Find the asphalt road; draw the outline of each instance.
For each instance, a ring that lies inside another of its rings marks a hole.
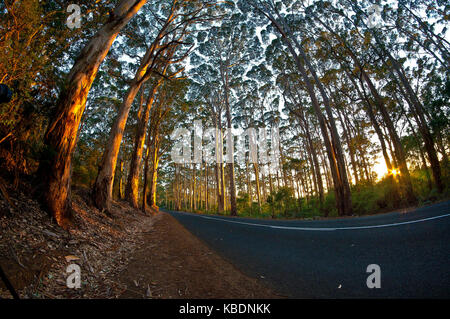
[[[365,217],[313,221],[291,220],[266,220],[210,216],[168,211],[191,232],[205,242],[213,249],[247,275],[259,278],[278,293],[293,298],[450,298],[450,201],[404,213],[398,212]],[[381,288],[368,288],[366,282],[369,275],[366,267],[371,264],[380,265],[381,275]]]

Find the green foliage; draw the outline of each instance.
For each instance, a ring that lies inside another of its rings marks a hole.
[[[102,12],[107,11],[107,3],[98,4],[91,1],[78,1],[83,10],[89,10],[93,12],[94,18],[83,22],[83,28],[71,30],[65,25],[67,17],[66,12],[66,6],[65,2],[31,0],[21,1],[4,0],[0,4],[0,82],[9,86],[13,91],[13,99],[8,103],[0,105],[0,141],[7,135],[9,143],[3,142],[0,146],[0,160],[5,159],[8,163],[8,157],[15,157],[12,167],[7,165],[7,169],[29,174],[36,170],[38,154],[49,152],[42,149],[44,136],[48,122],[54,111],[54,106],[63,85],[65,74],[70,68],[74,59],[79,52],[81,44],[85,41],[83,34],[87,38],[97,24]],[[48,157],[44,153],[42,158]]]
[[[353,210],[354,214],[359,215],[364,215],[371,214],[379,212],[383,210],[388,210],[394,208],[394,201],[399,199],[388,198],[391,193],[392,195],[392,187],[388,180],[383,180],[378,183],[374,185],[363,185],[359,187],[353,189],[352,194],[352,202]]]

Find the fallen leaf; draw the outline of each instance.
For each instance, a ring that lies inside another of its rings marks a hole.
[[[66,261],[69,262],[77,260],[81,259],[80,258],[76,256],[72,255],[67,255],[69,256],[65,256]]]

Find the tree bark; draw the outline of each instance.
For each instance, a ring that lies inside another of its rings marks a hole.
[[[145,108],[144,108],[143,112],[138,120],[138,124],[136,129],[136,133],[134,149],[132,156],[125,194],[127,200],[133,208],[138,208],[138,202],[139,182],[141,163],[143,150],[144,146],[146,129],[149,117],[150,111],[152,107],[157,91],[162,82],[163,78],[161,76],[152,87],[149,93]]]
[[[258,206],[259,214],[261,214],[261,195],[260,186],[259,171],[259,167],[258,163],[253,163],[254,171],[255,175],[256,191],[258,203]]]
[[[223,69],[228,66],[221,66],[221,71],[225,94],[225,111],[227,120],[228,134],[231,134],[231,138],[227,137],[231,145],[228,145],[229,149],[228,148],[227,153],[231,152],[231,163],[227,163],[228,168],[229,172],[229,181],[230,203],[230,216],[237,216],[236,191],[235,181],[234,162],[234,153],[233,155],[234,146],[233,145],[234,141],[232,133],[232,123],[230,106],[229,99],[229,94],[228,71]]]

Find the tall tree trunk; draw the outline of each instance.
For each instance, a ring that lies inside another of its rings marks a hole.
[[[420,144],[420,139],[417,134],[408,116],[406,116],[406,119],[412,131],[413,136],[416,141],[418,145],[421,161],[422,159],[422,165],[426,175],[427,181],[427,183],[429,190],[432,190],[432,183],[428,168],[423,150]],[[419,120],[416,114],[413,113],[414,116],[417,123]],[[405,111],[403,108],[402,106],[402,110]],[[397,100],[398,102],[398,97]]]
[[[197,200],[198,203],[197,206],[198,209],[201,210],[203,209],[203,196],[204,182],[203,184],[205,172],[206,171],[202,170],[202,163],[200,163],[199,166],[199,188]]]
[[[258,203],[258,206],[259,214],[261,214],[261,197],[260,188],[259,171],[259,167],[258,163],[253,163],[254,171],[255,175],[256,191]]]
[[[205,211],[208,211],[209,209],[209,172],[208,165],[205,161]]]
[[[251,178],[249,168],[249,163],[247,160],[245,164],[246,165],[245,170],[246,168],[247,189],[248,199],[248,203],[250,210],[251,215],[253,213],[252,209],[253,209],[252,205],[253,201],[252,191]]]
[[[158,165],[159,161],[159,149],[160,145],[159,134],[159,128],[156,122],[156,127],[151,127],[148,129],[147,140],[147,146],[145,158],[144,179],[144,183],[142,199],[142,211],[145,212],[146,211],[148,199],[150,200],[150,204],[151,208],[158,212],[158,208],[159,209],[156,205],[156,195],[154,194],[156,190],[157,174]],[[150,177],[148,173],[149,167],[150,157],[152,161],[152,167]],[[150,189],[148,189],[148,180],[150,179]],[[177,174],[175,169],[176,181],[177,179]]]
[[[145,139],[145,135],[150,112],[158,89],[162,82],[163,78],[161,76],[152,87],[147,98],[146,105],[141,115],[138,119],[138,124],[137,124],[134,148],[130,165],[130,169],[128,177],[126,189],[125,193],[126,199],[130,204],[133,208],[138,208],[138,202],[139,182],[141,163]]]
[[[223,198],[224,200],[222,181],[223,183],[222,174],[223,171],[222,168],[223,167],[221,163],[216,163],[215,170],[216,184],[216,188],[217,208],[219,213],[222,213],[224,210],[224,205]]]
[[[111,207],[112,189],[113,185],[115,168],[120,147],[129,111],[135,97],[141,86],[142,82],[138,81],[138,82],[135,81],[129,89],[126,97],[121,107],[111,130],[110,137],[103,155],[96,181],[92,194],[94,203],[97,208],[109,211]]]
[[[157,146],[155,146],[155,149],[152,155],[152,166],[150,183],[149,201],[150,199],[149,204],[152,209],[157,211],[160,209],[157,205],[157,182],[159,159],[160,159],[158,155],[159,149],[159,142],[157,142]]]
[[[356,165],[355,157],[355,153],[351,137],[349,127],[348,129],[347,124],[342,118],[342,116],[340,111],[337,107],[337,112],[340,120],[342,124],[343,132],[349,150],[350,158],[351,165],[354,173],[355,183],[355,184],[359,184],[358,171]]]
[[[144,159],[144,169],[143,173],[144,179],[143,189],[142,200],[142,205],[141,210],[145,213],[147,208],[147,204],[148,184],[148,173],[149,169],[150,149],[150,134],[148,134],[147,140],[147,144],[146,153]],[[176,174],[176,170],[175,173],[175,182],[177,177]]]
[[[305,69],[292,46],[289,44],[290,50],[303,77],[308,92],[311,98],[314,110],[319,122],[320,127],[327,152],[328,157],[330,164],[331,172],[333,179],[334,189],[336,196],[336,204],[339,216],[348,213],[345,207],[349,206],[347,198],[349,194],[345,194],[344,187],[342,183],[341,177],[337,162],[337,156],[334,148],[330,140],[326,123],[325,117],[324,117],[320,108],[319,103],[315,94],[314,87],[309,78]],[[289,43],[287,40],[286,43]]]
[[[119,191],[119,197],[121,200],[124,199],[124,189],[123,184],[124,177],[123,179],[124,173],[124,162],[121,158],[120,163],[120,174]]]
[[[194,211],[198,210],[197,209],[196,193],[198,192],[197,186],[196,183],[196,164],[193,164],[192,175],[192,194],[191,209]]]
[[[407,201],[410,203],[415,203],[417,199],[413,191],[411,180],[406,160],[406,156],[402,144],[393,124],[393,123],[381,97],[367,74],[364,69],[361,68],[361,71],[363,78],[367,84],[372,94],[375,99],[375,103],[382,116],[384,121],[386,125],[394,147],[394,152],[396,156],[396,160],[399,166],[400,172],[401,185],[406,196]]]
[[[373,109],[372,104],[367,95],[363,85],[362,86],[362,93],[360,90],[356,82],[350,77],[359,95],[362,99],[366,101],[367,108],[367,112],[370,120],[374,128],[381,145],[382,152],[388,172],[388,178],[392,188],[392,198],[398,198],[399,196],[398,186],[397,185],[393,175],[389,173],[393,168],[388,154],[384,136],[379,124],[377,120]],[[398,206],[398,202],[394,202],[394,207]]]
[[[234,149],[233,145],[234,141],[232,133],[232,123],[230,106],[229,99],[229,93],[228,70],[224,70],[226,66],[221,66],[221,71],[225,94],[225,110],[228,130],[228,134],[231,134],[231,137],[226,137],[230,142],[228,146],[229,148],[227,151],[227,153],[231,152],[231,157],[230,155],[231,162],[227,164],[229,172],[229,182],[230,204],[230,216],[237,216],[236,191],[235,181],[234,162],[234,155],[233,153]]]
[[[261,177],[260,182],[262,186],[262,197],[264,202],[266,201],[267,197],[267,190],[265,178],[265,174],[264,173],[265,168],[264,165],[260,171],[261,173]]]

